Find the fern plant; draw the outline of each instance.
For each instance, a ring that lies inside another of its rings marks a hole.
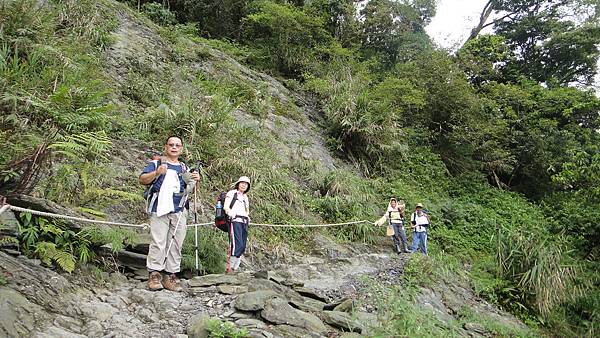
[[[44,264],[49,265],[54,261],[64,270],[68,272],[72,272],[75,267],[75,259],[72,254],[57,247],[56,243],[44,242],[36,243],[34,252],[37,257],[39,257]]]
[[[39,258],[44,264],[49,265],[56,263],[63,271],[70,272],[74,270],[76,263],[88,263],[96,258],[94,249],[102,245],[109,244],[114,252],[118,252],[126,246],[136,244],[138,236],[135,232],[119,228],[86,227],[78,231],[71,229],[60,223],[39,217],[35,217],[28,213],[22,213],[20,217],[21,221],[19,240],[20,247],[27,256]]]
[[[0,236],[0,247],[6,246],[12,244],[18,244],[19,243],[17,239],[13,237],[6,236],[2,236],[1,238]],[[1,231],[4,227],[2,223],[0,223],[0,229]]]
[[[62,224],[39,217],[35,217],[28,213],[23,213],[20,215],[21,221],[19,235],[22,250],[29,256],[37,257],[45,264],[50,266],[53,262],[57,263],[59,267],[65,271],[70,272],[74,270],[76,260],[74,256],[81,247],[81,244],[77,245],[77,234]]]
[[[221,338],[239,338],[248,337],[249,333],[245,328],[238,329],[233,323],[216,319],[211,319],[207,321],[207,330],[210,334],[210,337]]]
[[[54,150],[55,153],[63,155],[69,159],[78,162],[82,162],[86,160],[103,160],[107,159],[107,153],[112,144],[105,131],[101,130],[102,131],[80,133],[60,137],[60,140],[50,145],[49,148]]]

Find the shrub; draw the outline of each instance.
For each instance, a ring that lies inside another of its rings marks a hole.
[[[150,3],[145,3],[142,7],[143,12],[153,21],[158,24],[164,26],[177,24],[177,20],[175,14],[168,9],[163,7],[160,3],[152,2],[148,2]]]
[[[211,319],[207,321],[206,329],[209,333],[209,337],[220,338],[239,338],[248,337],[248,331],[244,328],[238,329],[233,323],[216,319]]]

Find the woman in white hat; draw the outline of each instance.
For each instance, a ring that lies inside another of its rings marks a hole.
[[[388,207],[386,216],[387,220],[388,218],[389,226],[393,227],[394,233],[392,237],[394,241],[395,246],[397,253],[409,253],[406,234],[404,226],[404,216],[405,204],[403,200],[398,201],[396,198],[391,198]]]
[[[249,221],[249,201],[247,195],[250,189],[250,179],[246,176],[241,176],[234,184],[232,189],[226,195],[224,209],[230,220],[229,239],[228,265],[227,272],[239,270],[241,258],[245,251],[247,239],[247,229]]]
[[[388,237],[392,237],[395,247],[397,253],[411,253],[408,249],[406,234],[404,227],[404,220],[405,202],[402,200],[399,201],[395,198],[391,198],[386,213],[379,220],[375,222],[375,226],[382,226],[386,223],[388,224],[386,234]]]

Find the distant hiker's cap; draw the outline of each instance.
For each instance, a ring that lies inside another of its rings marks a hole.
[[[250,179],[246,176],[241,176],[234,184],[233,186],[237,189],[240,182],[246,182],[248,184],[248,188],[247,189],[244,193],[246,193],[250,190],[251,182],[250,184]]]
[[[421,203],[417,203],[416,208],[420,208],[418,207],[423,208],[423,204]]]
[[[390,202],[395,201],[397,202],[397,199],[393,197],[391,199],[390,197]]]

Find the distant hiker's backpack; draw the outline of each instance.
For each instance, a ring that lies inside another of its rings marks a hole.
[[[219,229],[224,232],[229,232],[230,221],[224,209],[226,194],[225,192],[220,192],[217,197],[215,208],[215,226]],[[237,193],[235,193],[230,204],[229,208],[232,208],[237,199]]]

